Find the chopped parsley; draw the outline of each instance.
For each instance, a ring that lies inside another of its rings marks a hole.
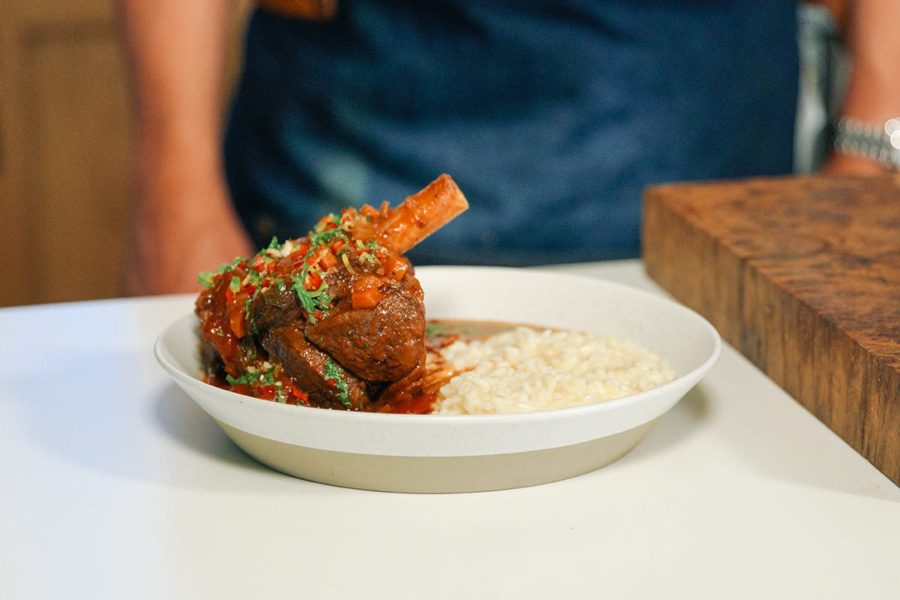
[[[230,375],[226,374],[226,380],[229,385],[245,385],[249,386],[258,381],[259,375],[258,373],[246,373],[236,378]]]
[[[310,323],[315,324],[317,321],[316,312],[325,313],[330,309],[332,297],[324,291],[328,287],[324,282],[317,290],[307,291],[304,285],[305,274],[292,277],[292,283],[291,288],[296,294],[304,310],[307,314]]]
[[[296,294],[311,324],[315,324],[318,319],[315,313],[327,314],[334,298],[326,292],[327,284],[323,281],[316,290],[306,290],[305,282],[310,272],[310,258],[322,248],[320,247],[333,238],[337,237],[346,241],[348,236],[340,229],[332,229],[327,231],[313,232],[309,236],[310,247],[303,259],[303,266],[299,275],[293,275],[291,288]],[[336,219],[336,215],[328,215]]]
[[[379,263],[378,259],[376,258],[374,254],[368,252],[364,252],[358,255],[358,259],[361,263],[365,263],[371,265],[375,265]]]
[[[430,337],[434,336],[443,335],[446,333],[446,328],[442,324],[430,322],[426,322],[426,337]]]
[[[224,263],[217,268],[211,271],[199,273],[198,276],[198,282],[204,287],[208,288],[213,286],[218,275],[232,270],[238,266],[245,258],[238,256],[228,263]]]
[[[319,246],[335,237],[340,237],[346,240],[346,233],[340,229],[331,229],[331,230],[313,233],[309,236],[309,240],[311,247],[307,255],[308,256],[315,252]]]
[[[255,296],[251,296],[246,299],[244,307],[244,315],[245,319],[249,322],[251,321],[252,313],[252,308],[253,300]]]
[[[336,387],[338,394],[338,398],[342,405],[349,409],[353,408],[350,398],[349,384],[346,379],[344,369],[331,359],[328,359],[325,364],[324,372],[326,381],[333,382]]]
[[[275,369],[274,367],[262,373],[259,377],[259,381],[264,385],[275,385]]]

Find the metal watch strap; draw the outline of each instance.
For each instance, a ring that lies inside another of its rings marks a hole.
[[[850,118],[841,118],[836,125],[833,145],[835,150],[843,154],[867,158],[895,170],[900,169],[900,117],[888,120],[882,125]]]

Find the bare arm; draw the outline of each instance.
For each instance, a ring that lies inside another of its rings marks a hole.
[[[211,269],[239,254],[250,254],[250,244],[230,204],[221,165],[221,100],[230,0],[120,0],[120,17],[132,79],[135,119],[135,148],[134,181],[135,215],[131,252],[127,262],[126,291],[132,294],[153,294],[197,290],[196,274]]]
[[[897,28],[900,23],[900,0],[851,0],[849,29],[847,33],[853,64],[853,69],[842,112],[843,116],[881,124],[889,118],[900,116],[900,37],[897,33]],[[827,172],[842,173],[875,174],[884,170],[878,164],[866,159],[834,154],[824,167]]]

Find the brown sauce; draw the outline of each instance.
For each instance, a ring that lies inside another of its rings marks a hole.
[[[515,323],[473,320],[429,319],[426,325],[426,348],[427,358],[422,377],[411,377],[408,384],[395,387],[378,403],[377,412],[397,414],[429,414],[442,386],[459,373],[443,356],[442,349],[457,341],[469,342],[483,340],[498,334],[524,326],[543,329],[535,326]],[[242,386],[228,385],[224,378],[210,371],[205,378],[207,382],[218,387],[249,395],[253,395]],[[299,402],[289,400],[289,403],[298,404]],[[276,398],[263,398],[271,400]]]
[[[494,335],[515,329],[522,326],[531,327],[533,326],[494,321],[435,319],[427,320],[426,336],[426,344],[429,348],[438,347],[444,347],[458,340],[466,342],[486,339]]]
[[[441,387],[462,371],[456,370],[443,356],[442,349],[457,341],[469,342],[483,340],[493,336],[522,326],[539,328],[535,326],[504,322],[471,320],[431,319],[427,321],[426,336],[426,344],[427,358],[425,372],[413,391],[399,390],[381,405],[379,412],[399,414],[430,414]]]

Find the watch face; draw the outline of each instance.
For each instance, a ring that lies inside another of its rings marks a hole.
[[[884,130],[890,144],[894,150],[900,150],[900,116],[887,120],[884,126]]]

